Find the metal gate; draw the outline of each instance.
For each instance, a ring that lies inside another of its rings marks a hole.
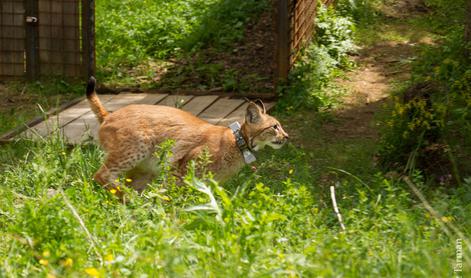
[[[0,80],[28,78],[33,79],[44,76],[78,77],[93,74],[95,65],[94,42],[94,0],[1,0],[0,5]]]

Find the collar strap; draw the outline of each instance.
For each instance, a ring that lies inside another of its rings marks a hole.
[[[232,131],[235,137],[237,145],[243,156],[246,164],[249,164],[255,161],[256,159],[253,153],[250,151],[249,146],[246,141],[242,135],[241,130],[241,126],[238,121],[233,123],[229,125],[229,127]]]

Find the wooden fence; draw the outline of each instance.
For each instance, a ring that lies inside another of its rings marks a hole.
[[[69,77],[80,77],[94,73],[95,64],[94,43],[94,0],[1,0],[0,5],[0,80],[28,78],[33,79],[43,76],[49,76],[53,75]]]
[[[276,32],[276,76],[277,80],[286,80],[288,74],[296,59],[300,51],[312,38],[314,34],[315,18],[316,14],[317,0],[274,0],[275,5],[274,9]],[[333,0],[324,0],[323,3],[330,4]]]

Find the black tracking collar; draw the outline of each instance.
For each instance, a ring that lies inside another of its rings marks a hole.
[[[256,159],[253,153],[250,151],[249,146],[244,138],[241,133],[241,127],[238,121],[233,123],[229,125],[229,127],[232,131],[236,139],[236,143],[237,143],[239,149],[243,155],[246,164],[249,164],[255,161]]]

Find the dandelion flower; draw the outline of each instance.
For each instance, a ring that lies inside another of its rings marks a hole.
[[[95,268],[91,267],[92,268],[87,268],[86,267],[85,272],[92,277],[100,277],[100,275],[99,271]]]
[[[128,178],[126,178],[126,182],[130,183],[131,181],[132,183],[132,179]]]
[[[62,265],[65,267],[71,267],[73,264],[73,260],[71,258],[67,258],[63,261]]]
[[[104,258],[106,262],[112,262],[113,260],[114,259],[112,254],[109,254],[104,257]]]
[[[49,264],[48,260],[44,259],[40,259],[39,262],[41,265],[46,266]]]
[[[49,250],[45,250],[44,252],[43,250],[42,256],[47,258],[48,257],[50,256],[50,251]]]
[[[111,191],[110,192],[113,194],[114,194],[118,191],[117,190],[113,188],[109,190]]]

